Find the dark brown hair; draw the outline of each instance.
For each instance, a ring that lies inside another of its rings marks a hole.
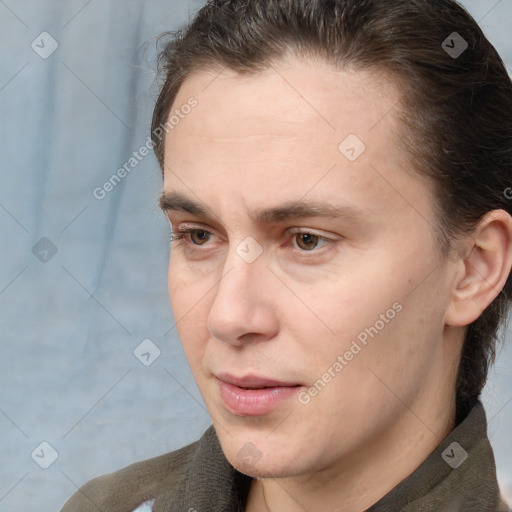
[[[159,71],[164,81],[153,113],[152,140],[162,171],[164,139],[161,127],[165,124],[179,89],[187,77],[194,71],[223,67],[245,74],[258,72],[291,51],[300,56],[318,56],[340,68],[347,66],[389,72],[400,86],[401,102],[395,113],[402,122],[403,133],[397,142],[415,171],[429,179],[435,193],[438,224],[435,229],[441,255],[447,257],[454,239],[473,230],[485,214],[495,209],[512,210],[503,189],[512,183],[512,83],[502,60],[475,21],[461,5],[452,0],[212,0],[201,9],[187,28],[162,35],[171,36],[159,56]],[[494,359],[497,334],[507,314],[512,283],[509,277],[504,288],[477,320],[468,326],[457,379],[457,422],[462,419],[478,398],[487,378],[488,366]]]

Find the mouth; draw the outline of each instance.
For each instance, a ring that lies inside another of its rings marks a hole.
[[[224,373],[217,376],[219,387],[220,396],[225,408],[232,414],[238,416],[260,416],[268,414],[297,393],[303,385],[295,382],[287,382],[264,377],[251,375],[239,378]]]

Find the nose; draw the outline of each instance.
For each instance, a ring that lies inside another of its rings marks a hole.
[[[263,255],[249,263],[233,249],[226,259],[223,276],[217,286],[216,294],[207,318],[207,327],[212,336],[223,342],[235,345],[246,343],[250,340],[261,340],[273,338],[278,330],[278,320],[276,314],[275,296],[272,292],[272,288],[276,286],[277,279],[266,265]]]

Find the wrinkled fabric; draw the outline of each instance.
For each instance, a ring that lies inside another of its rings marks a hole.
[[[237,471],[229,462],[223,453],[214,427],[210,426],[199,440],[180,449],[158,457],[133,464],[114,473],[99,477],[85,484],[65,505],[61,512],[133,512],[141,503],[155,498],[152,512],[189,512],[192,508],[197,511],[228,512],[243,512],[252,478]],[[479,401],[466,417],[416,470],[370,508],[366,512],[501,512],[509,510],[500,500],[494,457],[487,435],[486,415],[482,405]]]

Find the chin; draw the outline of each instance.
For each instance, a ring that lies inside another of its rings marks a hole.
[[[253,478],[283,478],[296,476],[302,472],[296,467],[290,468],[287,464],[285,468],[282,463],[278,465],[269,463],[265,463],[261,460],[255,464],[241,462],[236,458],[228,458],[229,462],[240,472]]]
[[[304,459],[304,454],[299,454],[292,451],[288,451],[285,446],[272,446],[269,442],[263,446],[259,442],[259,448],[254,444],[250,442],[244,442],[231,438],[221,443],[224,454],[232,466],[240,472],[254,478],[279,478],[296,476],[307,471]]]

